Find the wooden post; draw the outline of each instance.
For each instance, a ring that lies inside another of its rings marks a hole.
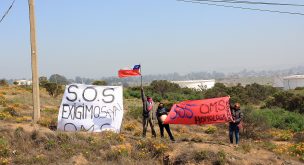
[[[30,28],[30,32],[31,52],[31,57],[32,77],[32,87],[33,95],[32,93],[33,101],[33,122],[36,123],[40,118],[40,103],[39,88],[38,69],[37,53],[36,38],[35,18],[34,4],[34,0],[28,0],[29,8],[29,12]]]

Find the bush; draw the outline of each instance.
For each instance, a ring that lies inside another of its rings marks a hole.
[[[244,104],[259,104],[263,102],[266,98],[270,97],[274,93],[278,91],[279,90],[275,88],[270,86],[260,85],[255,83],[253,84],[247,85],[244,87],[240,84],[235,85],[237,86],[227,87],[221,83],[216,83],[214,87],[205,91],[205,98],[212,98],[221,97],[229,95],[231,96],[230,100],[232,101],[230,102],[240,102]]]
[[[285,109],[289,111],[304,113],[304,95],[296,94],[292,93],[289,91],[281,91],[283,92],[278,92],[276,93],[271,97],[266,100],[265,107],[268,108],[272,108],[277,107]]]
[[[93,82],[92,81],[92,85],[96,85],[103,86],[107,85],[107,82],[103,80],[97,80]]]
[[[281,109],[263,109],[257,112],[260,113],[258,114],[265,116],[269,122],[271,126],[277,128],[281,129],[290,130],[297,132],[302,131],[304,130],[304,116],[300,114],[295,112],[291,112]]]
[[[59,84],[50,82],[44,84],[44,88],[46,89],[50,96],[55,97],[56,97],[64,92],[63,86]]]
[[[223,165],[225,164],[227,160],[226,157],[226,153],[222,150],[216,153],[212,151],[204,150],[199,150],[191,148],[192,149],[186,149],[175,157],[175,159],[172,164],[211,164],[209,163],[216,165]]]
[[[176,91],[179,91],[181,89],[178,84],[172,83],[166,80],[155,80],[150,84],[152,91],[156,92],[154,93],[159,93],[162,97],[163,98],[165,97],[165,93]]]
[[[142,116],[142,107],[136,106],[135,105],[130,107],[128,113],[127,111],[127,115],[133,118],[134,119],[140,119]]]
[[[129,88],[124,92],[128,93],[128,95],[134,98],[141,98],[141,94],[139,89],[135,88]]]
[[[168,148],[167,144],[158,140],[153,139],[149,138],[141,140],[136,144],[136,146],[137,150],[142,151],[148,152],[152,157],[158,157],[165,153],[169,148]]]
[[[296,87],[295,90],[304,90],[304,87]]]
[[[289,150],[292,154],[292,155],[302,157],[304,157],[304,142],[296,144],[295,144],[290,147]]]
[[[243,110],[244,115],[243,124],[243,133],[241,130],[240,133],[242,133],[245,137],[250,138],[261,138],[262,134],[259,134],[265,132],[266,130],[270,128],[270,124],[267,118],[267,117],[260,113],[260,110],[253,110],[253,108],[248,107]]]
[[[5,112],[0,112],[0,120],[3,120],[7,118],[11,117],[9,113]]]
[[[134,131],[136,127],[136,123],[129,123],[124,125],[124,130],[130,131]]]
[[[284,141],[288,141],[292,139],[293,137],[293,133],[291,131],[287,130],[281,130],[283,131],[279,131],[273,134],[276,139],[277,137],[277,140]]]
[[[2,137],[0,137],[0,157],[9,157],[9,145],[7,140]]]
[[[303,142],[304,140],[304,132],[297,132],[299,133],[295,133],[293,137],[293,139],[297,142]]]
[[[11,116],[16,116],[14,117],[19,116],[21,115],[17,112],[17,110],[12,106],[10,106],[6,108],[2,111],[5,112],[9,113]]]
[[[66,77],[58,74],[54,74],[50,76],[49,81],[49,82],[61,85],[67,85],[69,83]]]
[[[41,118],[38,122],[38,124],[44,127],[50,128],[56,126],[57,124],[57,119],[56,118],[52,118],[48,117],[49,118]]]
[[[126,157],[130,155],[132,147],[131,146],[128,142],[127,144],[123,144],[115,146],[112,146],[109,152],[107,152],[106,156],[107,160],[112,160],[110,161],[117,160],[118,158],[125,157]]]
[[[213,126],[214,125],[209,125],[207,128],[207,130],[206,128],[204,132],[208,134],[213,134],[217,131],[217,127]]]
[[[1,79],[0,82],[0,86],[8,86],[8,82],[4,79]]]
[[[7,102],[5,97],[1,94],[0,95],[0,105],[5,106],[6,106]]]

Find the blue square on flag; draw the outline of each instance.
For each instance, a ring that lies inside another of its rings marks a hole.
[[[133,68],[133,70],[139,70],[141,66],[142,65],[135,65]]]

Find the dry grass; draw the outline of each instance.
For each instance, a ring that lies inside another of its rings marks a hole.
[[[220,150],[227,142],[227,128],[225,125],[205,126],[193,126],[171,125],[170,126],[177,143],[171,143],[165,134],[165,139],[159,139],[159,129],[155,122],[155,127],[158,136],[156,139],[152,138],[141,138],[142,131],[141,116],[141,100],[137,99],[124,99],[125,111],[121,134],[116,134],[111,132],[95,133],[87,133],[83,132],[71,133],[52,131],[48,128],[56,126],[58,111],[61,100],[61,96],[54,98],[50,97],[44,90],[41,90],[41,119],[38,126],[31,125],[32,108],[31,103],[31,90],[27,88],[9,86],[0,88],[0,164],[74,164],[78,162],[84,162],[88,164],[143,164],[147,165],[152,164],[162,164],[166,162],[170,162],[170,164],[221,164],[228,163],[227,158],[229,154],[226,150]],[[237,154],[244,154],[249,153],[257,147],[268,148],[272,151],[279,147],[268,144],[255,146],[250,142],[245,141],[238,149]],[[282,139],[287,138],[285,143],[300,141],[303,139],[302,134],[293,135],[288,132],[282,132]],[[298,154],[302,157],[303,149],[303,143],[296,143],[287,150],[295,155]],[[204,148],[195,148],[192,144],[205,146],[203,145],[208,143],[214,145],[217,150],[210,150],[208,147]],[[152,135],[149,127],[147,136]]]

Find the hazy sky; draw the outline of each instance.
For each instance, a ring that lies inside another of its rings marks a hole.
[[[54,73],[62,74],[70,78],[77,76],[96,78],[107,76],[116,76],[118,69],[140,63],[142,64],[143,74],[157,74],[175,72],[183,74],[190,72],[207,71],[230,72],[245,69],[253,69],[257,70],[285,68],[304,65],[304,16],[288,15],[209,6],[180,2],[172,0],[58,0],[36,0],[36,17],[39,63],[40,75],[49,76]],[[10,13],[0,25],[0,78],[31,78],[28,9],[27,0],[17,0]],[[4,12],[13,0],[0,0],[0,17]],[[271,2],[304,3],[304,0],[267,0]],[[294,9],[277,7],[272,9],[304,12],[304,7]]]

